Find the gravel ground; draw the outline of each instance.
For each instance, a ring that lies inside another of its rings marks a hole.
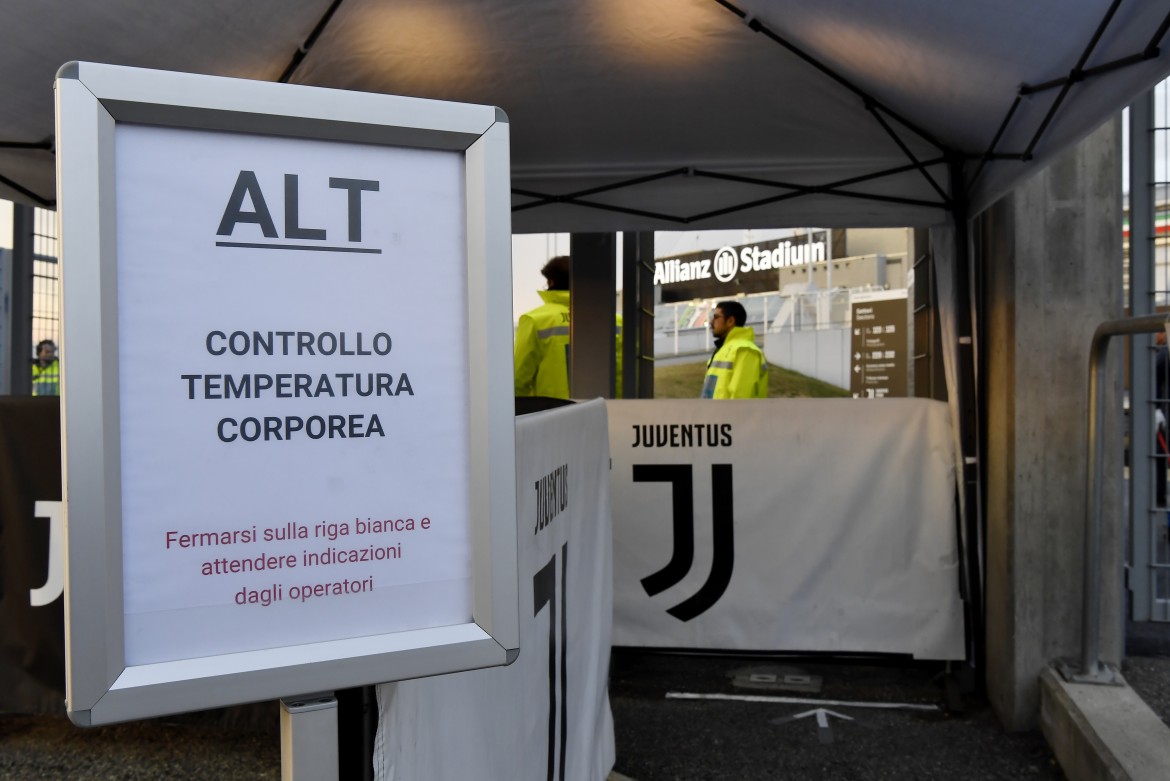
[[[1170,725],[1170,657],[1141,658],[1133,656],[1124,663],[1122,668],[1123,676],[1132,688],[1169,727]]]
[[[30,716],[4,715],[0,717],[0,779],[7,781],[31,781],[42,779],[81,781],[208,781],[277,781],[280,777],[280,740],[278,731],[230,728],[200,724],[196,720],[156,720],[84,729],[73,726],[64,716]]]
[[[803,673],[823,677],[823,689],[816,694],[736,689],[730,676],[753,662],[723,658],[663,657],[641,655],[616,664],[611,691],[617,739],[617,771],[638,781],[760,781],[778,779],[815,779],[829,781],[904,781],[908,779],[1029,779],[1058,781],[1064,777],[1040,733],[1005,734],[985,702],[968,698],[961,713],[947,712],[940,667],[922,664],[892,665],[795,661]],[[762,694],[870,704],[904,704],[936,706],[931,711],[869,708],[846,704],[832,705],[829,720],[832,742],[812,717],[790,720],[816,706],[805,704],[665,699],[665,692],[681,690],[704,694]]]
[[[1128,622],[1126,639],[1127,658],[1122,665],[1122,674],[1132,688],[1166,724],[1170,726],[1170,622],[1146,622],[1140,623]]]

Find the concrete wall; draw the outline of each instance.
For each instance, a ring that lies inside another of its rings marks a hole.
[[[811,278],[815,287],[821,289],[845,287],[850,288],[866,285],[881,285],[891,289],[907,288],[907,276],[913,262],[904,249],[895,254],[885,255],[882,264],[876,255],[862,255],[837,258],[831,261],[813,263]],[[805,265],[786,267],[778,271],[778,289],[783,290],[790,284],[803,285],[810,281],[809,267]]]
[[[845,231],[845,245],[843,254],[855,256],[881,253],[889,255],[893,254],[912,253],[912,230],[904,228],[880,228],[876,229],[852,228]]]
[[[770,332],[764,334],[764,350],[767,363],[796,371],[847,390],[850,388],[850,365],[849,354],[851,334],[848,326],[815,330]]]
[[[1121,129],[1119,120],[1110,122],[987,211],[975,223],[978,274],[983,276],[985,303],[980,314],[985,377],[984,466],[987,490],[986,683],[992,705],[1007,729],[1030,729],[1038,724],[1040,701],[1039,674],[1053,658],[1078,658],[1082,620],[1083,537],[1086,487],[1087,373],[1090,339],[1100,321],[1121,317]],[[1103,540],[1102,659],[1116,663],[1120,658],[1123,633],[1121,479],[1120,342],[1111,349],[1111,389],[1106,400],[1111,413],[1105,429],[1107,478],[1103,493],[1106,510]]]

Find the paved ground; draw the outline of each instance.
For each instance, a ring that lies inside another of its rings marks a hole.
[[[1127,629],[1127,657],[1122,667],[1123,676],[1135,691],[1166,724],[1170,726],[1170,623],[1151,623],[1138,624],[1130,623]]]
[[[617,772],[636,781],[753,781],[757,779],[891,780],[926,779],[1059,779],[1064,778],[1040,733],[1005,734],[984,700],[966,696],[961,713],[949,711],[940,667],[922,664],[695,657],[619,652],[614,657],[611,691],[617,738]],[[86,730],[75,728],[62,717],[0,715],[0,781],[45,779],[275,781],[280,777],[280,746],[275,702],[263,706]],[[1129,683],[1164,720],[1170,723],[1170,624],[1130,626],[1129,658],[1122,669]],[[840,703],[828,707],[851,721],[826,714],[829,731],[819,729],[815,714],[793,721],[782,721],[815,708],[811,704],[666,698],[668,692],[714,695],[788,696],[853,703],[934,706],[929,710],[875,709]],[[734,674],[784,665],[824,679],[819,693],[748,690],[736,685]]]
[[[280,778],[280,743],[278,731],[229,729],[183,721],[150,721],[88,729],[76,728],[63,717],[0,716],[0,779],[7,781],[32,781],[42,779],[57,781],[208,781],[275,781]]]
[[[729,676],[746,667],[776,665],[775,660],[669,658],[636,656],[617,661],[611,695],[617,732],[617,771],[638,781],[701,779],[705,781],[772,779],[1057,779],[1064,778],[1040,734],[1006,735],[984,702],[968,698],[962,713],[948,712],[940,666],[791,661],[807,674],[823,677],[824,687],[818,695],[738,689]],[[783,722],[816,706],[796,703],[666,700],[665,692],[681,688],[695,693],[805,697],[857,704],[832,704],[831,712],[852,718],[848,721],[826,713],[830,731],[819,729],[814,715]],[[870,709],[859,704],[934,706],[934,710]]]

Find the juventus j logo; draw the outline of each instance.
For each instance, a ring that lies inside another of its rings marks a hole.
[[[692,568],[694,556],[694,510],[692,465],[633,465],[633,482],[670,482],[672,486],[673,549],[672,558],[664,568],[642,579],[642,584],[648,596],[654,596],[679,583]],[[711,471],[713,533],[713,556],[711,572],[702,587],[692,596],[666,612],[684,622],[695,618],[713,606],[722,596],[730,582],[734,564],[732,464],[712,464]]]

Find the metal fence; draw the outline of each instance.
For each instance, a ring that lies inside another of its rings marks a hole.
[[[694,355],[712,352],[714,346],[708,325],[710,312],[720,299],[702,299],[687,302],[660,304],[655,307],[655,336],[654,340],[655,358]],[[761,335],[783,305],[784,297],[776,293],[750,295],[735,299],[744,306],[747,316],[745,325],[753,327]]]
[[[17,205],[13,211],[13,250],[3,250],[0,271],[0,393],[26,394],[32,391],[30,380],[36,360],[37,345],[47,340],[59,346],[61,307],[59,296],[59,272],[56,212]],[[38,393],[56,393],[57,383],[48,384],[45,378],[49,376],[42,373]]]
[[[791,293],[761,293],[734,299],[744,306],[747,316],[746,325],[753,327],[758,334],[832,329],[849,327],[851,295],[881,289],[876,286],[868,285],[851,289],[821,289]],[[656,359],[710,353],[714,347],[708,324],[710,312],[720,299],[711,298],[685,302],[660,304],[655,307],[655,333],[654,346]]]
[[[1133,339],[1134,352],[1131,370],[1129,423],[1131,499],[1130,554],[1133,620],[1170,621],[1170,502],[1167,495],[1170,443],[1170,365],[1164,338],[1151,339],[1147,336]],[[1127,276],[1124,287],[1132,316],[1148,315],[1170,311],[1170,243],[1167,231],[1170,212],[1170,88],[1165,81],[1133,106],[1130,113],[1133,164],[1130,184]]]
[[[60,326],[59,275],[56,212],[36,208],[34,215],[33,253],[33,276],[32,325],[33,345],[47,339],[59,344]]]

